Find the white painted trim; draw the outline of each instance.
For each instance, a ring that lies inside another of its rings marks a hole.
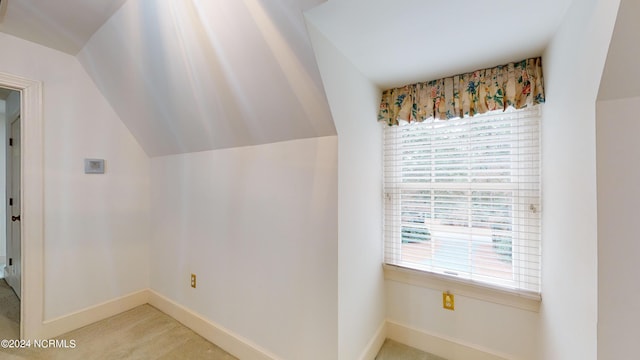
[[[24,339],[48,339],[77,329],[148,303],[178,321],[198,334],[233,355],[243,360],[281,360],[280,358],[246,339],[217,324],[206,319],[202,316],[150,289],[145,289],[114,299],[53,319],[44,321],[36,337],[28,337]],[[442,336],[428,333],[387,319],[379,327],[361,354],[358,360],[374,360],[386,338],[452,360],[509,360],[513,358],[503,354],[498,354],[482,347]]]
[[[279,358],[242,337],[206,319],[202,316],[150,289],[144,289],[122,297],[107,301],[55,319],[44,321],[37,337],[27,339],[46,339],[54,337],[121,313],[141,305],[149,304],[178,321],[198,334],[233,355],[243,360],[280,360]]]
[[[451,360],[466,360],[470,359],[477,360],[501,360],[514,359],[507,355],[494,353],[475,345],[462,343],[457,340],[451,339],[441,336],[432,334],[388,320],[386,329],[387,338],[432,354]]]
[[[534,312],[539,312],[541,300],[540,295],[528,294],[514,290],[503,289],[482,284],[482,285],[462,280],[453,279],[447,276],[385,264],[384,267],[385,280],[390,280],[441,291],[449,291],[454,294],[517,308]]]
[[[40,339],[47,339],[52,338],[82,327],[121,313],[148,303],[149,291],[145,289],[89,307],[76,312],[43,322],[43,328],[40,334]]]
[[[21,220],[22,251],[21,260],[22,267],[21,294],[21,313],[20,334],[22,339],[42,339],[44,299],[44,215],[43,211],[44,193],[43,133],[42,100],[42,83],[17,76],[0,72],[0,86],[21,92],[21,177],[22,181],[21,188],[22,207]]]
[[[229,353],[243,360],[279,360],[279,358],[242,337],[221,326],[206,319],[202,316],[152,290],[149,290],[149,304],[175,319],[201,336],[210,341]]]
[[[367,345],[358,360],[375,360],[375,358],[379,352],[387,336],[387,332],[386,330],[387,326],[386,321],[383,321],[372,338]]]

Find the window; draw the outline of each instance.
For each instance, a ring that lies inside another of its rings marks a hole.
[[[400,126],[386,127],[384,132],[385,260],[387,264],[435,273],[484,284],[535,293],[540,293],[540,253],[539,108],[494,112],[479,116],[442,121],[432,120]]]

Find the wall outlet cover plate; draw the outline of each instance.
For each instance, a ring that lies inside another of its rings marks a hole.
[[[446,292],[443,292],[443,308],[449,310],[454,311],[455,309],[455,304],[454,295],[450,293]]]

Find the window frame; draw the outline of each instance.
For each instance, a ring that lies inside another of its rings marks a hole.
[[[519,183],[476,183],[470,186],[470,182],[457,183],[443,182],[430,182],[427,190],[423,183],[394,183],[394,191],[389,191],[385,171],[387,160],[386,143],[383,139],[383,192],[384,196],[383,229],[384,250],[390,247],[390,251],[383,251],[385,278],[420,285],[442,288],[443,282],[456,284],[458,289],[477,297],[496,302],[496,294],[502,294],[498,297],[510,297],[516,301],[507,301],[509,305],[536,311],[541,300],[541,243],[540,234],[536,240],[531,240],[523,245],[520,241],[527,241],[526,238],[512,238],[512,266],[514,273],[519,279],[535,277],[537,282],[537,291],[516,286],[510,280],[498,285],[496,280],[486,282],[482,275],[470,273],[470,276],[449,275],[446,268],[437,268],[433,266],[429,269],[415,266],[408,266],[396,258],[401,255],[403,226],[402,219],[402,203],[398,198],[403,190],[420,190],[429,191],[431,198],[435,198],[434,191],[450,191],[456,189],[466,191],[471,205],[472,192],[485,190],[494,191],[507,191],[519,192]],[[527,246],[531,241],[535,242],[537,249],[537,267],[535,274],[523,272],[527,267],[521,264],[524,260],[518,257],[519,251],[515,250],[520,246]],[[540,107],[536,105],[533,109],[515,110],[507,110],[507,115],[515,114],[516,119],[521,115],[517,112],[522,112],[524,117],[536,118],[538,134],[537,143],[539,165],[541,154],[540,131],[542,114]],[[537,193],[535,204],[526,204],[518,203],[517,206],[533,206],[532,213],[536,213],[538,228],[542,227],[539,211],[541,207],[541,184],[540,173],[534,175],[537,179],[537,187],[533,191]],[[393,227],[396,231],[392,233],[390,241],[386,227],[388,221],[386,218],[389,211],[393,214]],[[475,116],[479,117],[487,117],[505,115],[502,111]],[[472,118],[452,120],[472,124]],[[491,296],[478,295],[478,291],[482,293],[488,291]],[[419,224],[408,224],[415,228],[420,228]],[[393,156],[402,157],[401,153],[397,153]],[[389,252],[394,259],[388,260]],[[521,154],[511,154],[513,158]],[[519,212],[528,212],[519,208]],[[471,233],[475,229],[470,225]],[[470,215],[469,222],[474,221]],[[382,137],[387,136],[385,130]],[[427,225],[422,226],[428,230]],[[432,206],[435,200],[431,200]],[[525,305],[521,304],[524,299]]]

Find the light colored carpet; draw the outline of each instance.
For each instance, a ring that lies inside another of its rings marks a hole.
[[[378,360],[446,360],[446,359],[427,353],[389,339],[386,339],[380,351],[375,359]]]
[[[15,339],[19,338],[20,307],[20,303],[18,298],[11,287],[6,283],[5,279],[0,279],[0,339]]]
[[[76,344],[76,348],[40,349],[0,349],[0,358],[9,360],[36,359],[82,360],[89,359],[109,360],[114,359],[146,360],[157,359],[165,360],[178,359],[189,359],[232,360],[236,358],[227,353],[217,346],[204,339],[172,318],[149,305],[142,305],[126,312],[60,336],[56,339],[67,340],[68,347],[74,339]]]

